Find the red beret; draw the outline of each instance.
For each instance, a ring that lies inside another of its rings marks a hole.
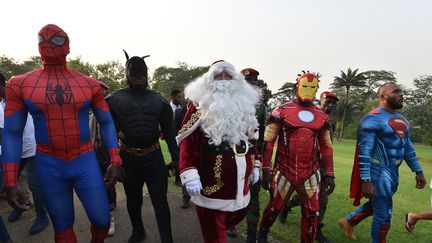
[[[325,91],[321,93],[320,98],[320,99],[327,98],[331,98],[337,100],[335,101],[339,101],[339,97],[335,94],[333,92],[327,91]]]
[[[260,73],[256,70],[251,68],[247,68],[242,70],[239,72],[245,76],[258,76],[259,74]]]

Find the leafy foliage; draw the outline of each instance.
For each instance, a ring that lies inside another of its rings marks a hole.
[[[40,57],[33,56],[26,60],[22,63],[20,63],[16,60],[12,58],[10,58],[6,56],[0,56],[0,71],[4,74],[7,79],[11,78],[13,76],[20,75],[35,69],[39,68],[41,65],[41,61]]]
[[[292,82],[287,82],[283,84],[281,88],[278,89],[278,92],[277,92],[271,96],[270,106],[274,108],[275,107],[278,105],[282,104],[287,101],[292,99],[295,97],[296,91],[295,89],[296,83]]]
[[[422,144],[432,145],[432,101],[432,75],[424,75],[414,80],[414,84],[415,88],[412,90],[407,90],[405,93],[405,106],[403,110],[403,114],[407,116],[411,123],[411,136],[414,141],[424,143]]]
[[[68,60],[68,68],[85,74],[105,83],[109,88],[109,92],[116,90],[122,87],[126,86],[125,75],[125,67],[117,61],[108,61],[102,64],[93,65],[89,63],[82,60],[80,56],[76,58]]]
[[[340,129],[338,135],[338,140],[340,141],[343,137],[344,125],[347,111],[348,105],[350,101],[350,93],[351,89],[355,87],[359,88],[366,87],[366,81],[365,83],[366,78],[364,74],[365,73],[358,73],[359,68],[354,70],[354,71],[350,68],[349,67],[346,73],[345,72],[341,70],[341,75],[339,76],[335,76],[334,81],[331,85],[331,87],[336,88],[344,88],[345,90],[345,97],[344,108],[341,120],[340,121]]]
[[[357,124],[365,114],[377,106],[377,87],[388,81],[396,81],[395,72],[383,70],[370,70],[363,72],[349,68],[346,72],[342,70],[340,76],[335,77],[334,81],[331,85],[332,89],[340,98],[338,105],[331,116],[332,120],[337,122],[336,131],[339,138],[356,138]],[[404,108],[400,111],[410,120],[411,128],[412,141],[432,145],[432,75],[423,75],[414,80],[414,89],[404,88],[405,97]],[[162,66],[156,69],[150,80],[150,84],[153,89],[158,91],[168,100],[170,92],[174,89],[183,90],[187,83],[197,78],[208,70],[209,66],[190,66],[183,62],[179,62],[176,67]],[[104,63],[94,65],[84,61],[79,57],[68,59],[68,67],[95,78],[106,83],[110,88],[109,92],[126,86],[124,66],[117,61],[108,61]],[[19,75],[41,67],[41,59],[37,56],[33,56],[21,62],[3,55],[0,59],[0,70],[8,79],[14,75]],[[295,97],[295,82],[285,82],[274,95],[267,88],[267,84],[262,80],[258,80],[257,84],[265,93],[266,100],[270,98],[270,107],[274,107]]]
[[[172,67],[162,66],[156,69],[150,82],[151,88],[160,92],[162,96],[169,100],[170,98],[170,92],[175,89],[184,90],[186,84],[207,72],[209,68],[208,66],[190,66],[183,62],[179,62],[177,67]]]

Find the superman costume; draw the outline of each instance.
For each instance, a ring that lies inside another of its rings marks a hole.
[[[371,233],[373,242],[385,242],[387,233],[390,227],[390,222],[392,214],[392,196],[397,191],[399,174],[398,169],[402,161],[405,160],[412,171],[417,173],[421,173],[422,169],[418,161],[412,144],[409,138],[409,124],[405,117],[396,112],[392,114],[381,108],[377,108],[362,118],[358,130],[358,142],[355,161],[351,181],[351,187],[350,196],[355,198],[354,205],[358,205],[362,196],[361,185],[361,181],[371,181],[377,192],[377,196],[352,212],[345,218],[351,226],[355,226],[367,217],[373,215],[373,219]]]
[[[116,166],[122,166],[118,151],[116,131],[101,88],[98,81],[75,71],[68,70],[66,64],[66,57],[69,52],[69,39],[66,33],[59,27],[51,24],[42,28],[38,34],[39,44],[39,51],[41,55],[43,66],[36,70],[11,78],[7,84],[6,91],[5,126],[3,132],[3,167],[6,187],[17,187],[17,177],[22,145],[22,135],[28,111],[33,115],[37,147],[36,160],[36,170],[44,198],[54,229],[56,242],[77,242],[73,227],[74,218],[73,189],[80,199],[91,223],[92,242],[103,242],[109,228],[109,209],[107,197],[103,181],[91,140],[89,130],[89,109],[92,109],[100,125],[104,140],[111,158],[111,165]]]

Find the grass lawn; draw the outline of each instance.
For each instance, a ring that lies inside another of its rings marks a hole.
[[[429,230],[432,230],[432,221],[420,221],[416,226],[414,233],[409,233],[404,229],[405,213],[415,211],[431,210],[431,192],[428,185],[432,175],[432,146],[415,145],[417,155],[424,171],[427,182],[426,188],[422,190],[415,189],[415,174],[411,172],[405,162],[400,167],[399,189],[393,198],[393,213],[392,224],[387,237],[388,242],[401,242],[432,243],[432,238]],[[336,181],[336,188],[334,192],[330,197],[328,207],[324,221],[325,225],[322,232],[334,242],[348,242],[349,240],[345,238],[337,223],[339,219],[345,216],[355,208],[352,204],[352,200],[349,197],[349,187],[354,153],[355,141],[349,140],[345,140],[342,142],[335,142],[334,147],[334,162]],[[282,224],[277,220],[271,229],[270,236],[283,242],[299,242],[300,228],[300,208],[295,208],[289,216],[286,224]],[[372,218],[370,217],[358,225],[355,230],[358,239],[357,242],[371,242],[370,231]],[[260,195],[261,209],[262,211],[269,199],[268,192],[261,190]],[[181,193],[181,189],[170,182],[170,191]],[[168,161],[170,157],[166,149],[165,143],[161,142],[164,152],[164,156]],[[245,222],[240,225],[241,229],[245,231]],[[362,202],[367,201],[363,198]]]

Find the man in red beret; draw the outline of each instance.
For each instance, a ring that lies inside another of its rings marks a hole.
[[[321,93],[320,98],[320,106],[321,108],[326,114],[330,115],[332,111],[336,108],[337,102],[339,101],[339,97],[334,93],[329,91],[325,91]]]
[[[257,84],[259,72],[256,70],[252,68],[246,68],[242,70],[241,69],[241,74],[243,74],[244,75],[247,82],[251,84],[256,86]]]
[[[246,216],[247,222],[247,243],[252,242],[256,242],[257,228],[258,223],[260,218],[259,197],[260,185],[260,180],[255,183],[250,185],[250,191],[251,197],[250,202],[248,206],[248,211]],[[266,118],[267,103],[265,98],[262,93],[260,104],[256,107],[256,117],[259,124],[259,137],[257,141],[257,157],[260,162],[264,140],[264,134]],[[258,86],[257,84],[259,72],[252,68],[245,68],[239,72],[244,75],[246,81],[251,85]],[[227,226],[227,235],[233,238],[237,236],[237,232],[234,226]],[[259,177],[259,174],[256,176]]]
[[[324,216],[327,208],[328,200],[328,196],[331,194],[331,190],[328,190],[328,188],[324,188],[323,182],[326,181],[326,177],[327,177],[321,155],[319,158],[319,166],[322,179],[321,184],[322,189],[320,192],[320,208],[318,225],[316,237],[316,240],[321,243],[328,243],[332,242],[324,236],[322,232],[322,227],[324,226],[323,221]],[[320,106],[321,110],[325,113],[330,116],[331,112],[336,108],[339,97],[335,94],[329,91],[323,91],[320,96]],[[334,123],[330,122],[330,129],[331,139],[333,143],[333,139],[335,128]]]

